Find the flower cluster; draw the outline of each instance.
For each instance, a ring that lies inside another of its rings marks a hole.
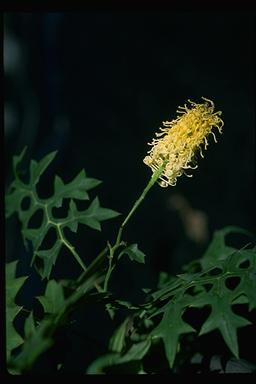
[[[166,164],[162,173],[159,177],[158,183],[163,187],[172,186],[176,185],[177,177],[181,176],[183,173],[190,177],[193,176],[186,173],[186,169],[193,169],[197,168],[195,156],[198,150],[203,158],[202,147],[203,144],[206,151],[208,144],[207,137],[212,134],[216,143],[217,141],[212,127],[216,127],[221,134],[224,123],[220,117],[222,111],[214,112],[214,102],[203,97],[204,103],[198,104],[189,100],[190,106],[179,107],[177,113],[182,114],[174,120],[163,122],[164,128],[159,128],[161,132],[157,133],[152,142],[147,144],[152,146],[147,155],[144,159],[144,163],[150,167],[154,172],[165,163]]]

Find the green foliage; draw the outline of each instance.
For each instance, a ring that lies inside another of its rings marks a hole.
[[[162,364],[168,372],[178,372],[188,354],[192,365],[199,355],[192,347],[184,348],[184,344],[216,331],[220,334],[230,353],[229,368],[223,367],[219,356],[213,355],[210,362],[213,371],[218,370],[222,372],[235,370],[239,366],[248,371],[255,371],[255,365],[240,360],[238,329],[256,325],[249,315],[256,310],[256,248],[249,243],[240,250],[227,244],[227,236],[234,235],[253,236],[243,229],[232,226],[216,231],[203,257],[193,261],[183,268],[183,273],[173,277],[165,273],[160,274],[157,290],[144,289],[145,301],[136,305],[117,297],[109,291],[109,279],[118,262],[122,262],[123,255],[127,255],[132,262],[145,263],[145,256],[136,243],[128,244],[122,240],[122,232],[129,219],[157,178],[151,180],[121,225],[113,245],[108,242],[106,246],[91,263],[87,268],[73,245],[66,237],[67,230],[76,233],[80,224],[84,225],[94,230],[101,231],[101,222],[115,217],[119,214],[113,210],[101,207],[98,197],[95,197],[85,210],[78,209],[78,200],[90,200],[89,191],[99,185],[99,180],[88,177],[83,169],[70,183],[64,183],[60,176],[55,176],[52,197],[40,199],[37,189],[41,177],[55,157],[56,152],[52,152],[39,161],[31,160],[29,170],[29,180],[26,184],[21,178],[22,173],[21,169],[26,149],[13,158],[14,179],[6,196],[6,218],[17,213],[21,226],[21,231],[26,249],[31,244],[33,253],[31,265],[35,265],[42,278],[47,280],[44,294],[37,297],[37,306],[30,311],[16,304],[16,296],[27,277],[16,277],[17,261],[6,264],[6,331],[8,370],[13,373],[25,373],[31,371],[38,360],[44,353],[49,352],[56,342],[57,331],[70,325],[70,317],[78,307],[90,308],[91,304],[99,303],[112,318],[119,309],[126,310],[127,316],[113,333],[110,339],[107,353],[94,361],[83,370],[89,374],[130,373],[139,374],[152,373],[161,373],[161,367],[148,367],[148,363],[154,354],[161,355]],[[78,262],[83,270],[80,276],[72,280],[58,280],[50,278],[53,267],[64,246]],[[15,330],[14,321],[22,309],[26,314],[23,337]],[[207,316],[196,323],[191,316],[192,311],[199,311],[208,309]],[[63,208],[65,202],[69,202],[66,217],[56,218],[54,212],[56,208]],[[49,249],[45,247],[46,238],[50,230],[55,232],[55,241]],[[41,211],[42,219],[37,228],[31,225],[33,217]],[[246,312],[237,314],[234,305],[241,305],[246,308]]]
[[[82,302],[84,306],[98,300],[102,301],[108,297],[108,293],[94,294],[90,292],[94,287],[96,282],[99,278],[99,274],[94,274],[92,276],[89,270],[84,276],[83,281],[78,288],[74,289],[67,297],[64,297],[63,287],[54,280],[50,280],[47,284],[44,296],[37,297],[42,305],[46,315],[36,327],[35,324],[32,311],[26,320],[24,329],[25,333],[25,341],[21,350],[17,357],[13,357],[9,362],[10,367],[21,373],[29,371],[37,359],[54,344],[54,337],[57,329],[63,325],[67,321],[69,314]]]
[[[103,371],[119,364],[124,360],[129,361],[129,350],[126,352],[126,345],[137,345],[137,340],[142,338],[158,343],[162,338],[166,356],[170,368],[173,368],[180,348],[180,344],[185,334],[190,333],[196,333],[200,336],[209,333],[214,330],[219,330],[227,346],[235,357],[239,359],[239,344],[237,336],[237,329],[252,324],[249,320],[243,316],[237,315],[233,310],[233,304],[248,304],[248,311],[255,309],[256,275],[256,253],[255,248],[236,249],[227,245],[224,238],[229,234],[234,233],[248,234],[249,233],[236,227],[228,227],[214,233],[213,239],[203,257],[191,263],[184,268],[187,272],[174,277],[162,276],[159,289],[150,293],[146,299],[146,304],[141,305],[141,310],[137,312],[137,322],[134,321],[132,336],[127,336],[128,317],[112,336],[110,348],[115,354],[106,355],[106,360],[102,357],[94,362],[88,370],[89,374],[93,369],[95,374],[98,368]],[[187,320],[191,308],[202,308],[208,306],[211,310],[209,315],[198,329],[194,329]],[[238,279],[237,285],[233,287],[228,285]],[[143,366],[143,359],[139,358],[141,368]],[[148,321],[150,325],[147,330],[146,324]],[[198,272],[193,272],[196,268],[201,270]],[[146,353],[151,353],[149,349]]]
[[[33,159],[30,163],[30,177],[28,183],[24,183],[20,178],[18,174],[19,167],[23,160],[25,153],[25,148],[19,156],[14,156],[13,167],[15,178],[10,187],[9,192],[6,196],[6,218],[10,217],[12,214],[17,213],[22,226],[22,233],[25,247],[30,240],[33,250],[32,265],[38,257],[43,263],[43,269],[38,269],[42,277],[49,279],[52,269],[62,247],[66,247],[77,260],[84,270],[86,267],[74,247],[67,239],[65,233],[66,228],[73,232],[77,232],[78,224],[83,224],[93,229],[101,230],[101,222],[115,217],[120,214],[110,209],[102,208],[97,197],[95,198],[87,209],[82,211],[78,210],[74,199],[81,200],[89,200],[89,196],[88,191],[94,188],[101,183],[99,180],[87,177],[84,169],[70,182],[65,184],[59,176],[55,176],[54,185],[54,192],[51,197],[43,199],[38,196],[37,185],[41,176],[45,171],[56,155],[56,151],[47,155],[38,162]],[[69,208],[67,217],[63,218],[56,218],[53,213],[53,209],[62,207],[64,198],[69,200]],[[53,229],[56,237],[55,243],[48,249],[44,249],[43,242],[48,233]],[[42,215],[42,221],[38,228],[31,228],[30,223],[32,218],[39,210]],[[29,206],[26,210],[21,207],[26,198],[29,202]]]
[[[123,254],[127,254],[131,261],[136,261],[139,263],[145,263],[145,254],[141,251],[138,249],[138,245],[136,244],[131,244],[131,245],[125,248],[119,255],[119,260]]]
[[[23,339],[19,333],[16,330],[13,324],[14,320],[18,314],[22,310],[22,306],[18,306],[15,301],[16,296],[19,291],[28,277],[24,277],[26,276],[16,278],[16,274],[17,260],[6,264],[6,325],[6,334],[7,360],[9,360],[12,351],[23,343]]]
[[[101,357],[92,363],[89,367],[87,371],[88,374],[99,374],[106,373],[106,369],[109,367],[113,368],[119,366],[119,373],[125,373],[126,369],[128,372],[126,373],[135,373],[139,374],[146,373],[143,369],[142,363],[141,361],[148,351],[150,347],[151,343],[150,339],[139,342],[133,345],[123,356],[117,353],[111,353]],[[129,365],[124,366],[129,362]]]
[[[63,290],[61,285],[59,284],[54,280],[50,280],[47,284],[45,294],[46,295],[37,297],[38,301],[39,300],[43,307],[45,313],[51,314],[55,314],[60,312],[65,304],[65,302]]]
[[[170,302],[166,308],[162,309],[163,313],[162,319],[160,323],[151,333],[151,338],[157,338],[161,337],[163,339],[167,358],[171,368],[174,362],[178,346],[179,339],[181,335],[190,332],[194,332],[194,330],[189,324],[182,320],[182,315],[184,311],[184,304],[182,299],[177,298],[177,301]]]

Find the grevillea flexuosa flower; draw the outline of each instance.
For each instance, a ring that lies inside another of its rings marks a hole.
[[[177,113],[182,114],[174,120],[163,122],[164,128],[159,128],[161,132],[157,133],[152,142],[147,144],[152,146],[147,155],[144,159],[144,163],[150,167],[154,172],[166,163],[163,171],[159,177],[158,182],[162,187],[172,186],[176,185],[177,177],[181,176],[183,173],[190,177],[193,175],[187,174],[186,170],[197,168],[195,156],[198,151],[203,158],[202,147],[203,144],[206,151],[208,144],[207,137],[212,134],[216,143],[216,137],[212,129],[216,127],[221,134],[224,123],[220,117],[222,111],[214,112],[214,102],[203,97],[204,103],[198,104],[189,100],[190,106],[178,107]]]

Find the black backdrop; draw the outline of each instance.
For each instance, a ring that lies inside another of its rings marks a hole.
[[[77,13],[5,13],[4,50],[5,78],[5,155],[6,186],[11,180],[11,157],[28,144],[28,156],[39,159],[50,151],[57,149],[59,154],[39,187],[43,197],[52,192],[51,182],[55,171],[67,182],[83,167],[89,176],[99,178],[104,183],[97,189],[102,205],[126,214],[148,181],[151,171],[142,162],[151,139],[163,121],[175,118],[177,106],[182,105],[189,99],[199,102],[202,95],[212,99],[218,110],[222,110],[224,123],[223,135],[218,137],[218,144],[211,143],[203,159],[199,159],[199,166],[191,179],[184,177],[179,179],[176,187],[165,189],[155,186],[126,230],[125,239],[131,243],[137,242],[147,256],[145,267],[128,262],[119,267],[112,281],[112,288],[125,298],[139,301],[142,294],[141,288],[156,284],[159,270],[174,273],[181,272],[181,264],[201,255],[207,244],[198,245],[188,238],[178,214],[170,209],[170,199],[175,193],[184,196],[192,207],[205,213],[208,219],[210,238],[214,230],[233,224],[255,231],[254,200],[254,137],[255,118],[254,112],[255,64],[253,59],[255,40],[255,15],[248,12],[149,12],[90,11]],[[79,229],[77,246],[85,260],[91,260],[102,248],[107,240],[113,241],[121,218],[102,225],[102,235],[91,230]],[[7,260],[22,258],[25,263],[19,272],[27,272],[28,258],[19,239],[17,222],[13,219],[6,227]],[[54,274],[57,278],[71,272],[75,276],[80,270],[68,254],[57,262]],[[35,275],[24,289],[24,297],[33,289],[36,295],[41,288]],[[97,337],[100,341],[109,334],[107,319]],[[101,323],[93,314],[91,328]]]

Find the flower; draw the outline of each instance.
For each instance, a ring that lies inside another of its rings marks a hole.
[[[224,123],[220,117],[222,111],[214,112],[214,104],[211,100],[201,97],[204,101],[201,105],[189,100],[187,101],[192,105],[188,107],[185,103],[184,107],[178,107],[177,113],[182,114],[174,120],[163,122],[164,128],[159,128],[161,132],[157,133],[152,142],[147,144],[152,146],[143,162],[151,168],[153,172],[162,167],[164,163],[166,164],[158,180],[159,185],[163,187],[172,186],[176,185],[177,178],[183,174],[189,177],[193,176],[186,173],[186,169],[193,169],[197,168],[195,156],[198,150],[203,158],[202,147],[203,143],[206,151],[208,144],[207,137],[212,134],[216,143],[217,141],[214,133],[212,130],[215,126],[221,134]]]

